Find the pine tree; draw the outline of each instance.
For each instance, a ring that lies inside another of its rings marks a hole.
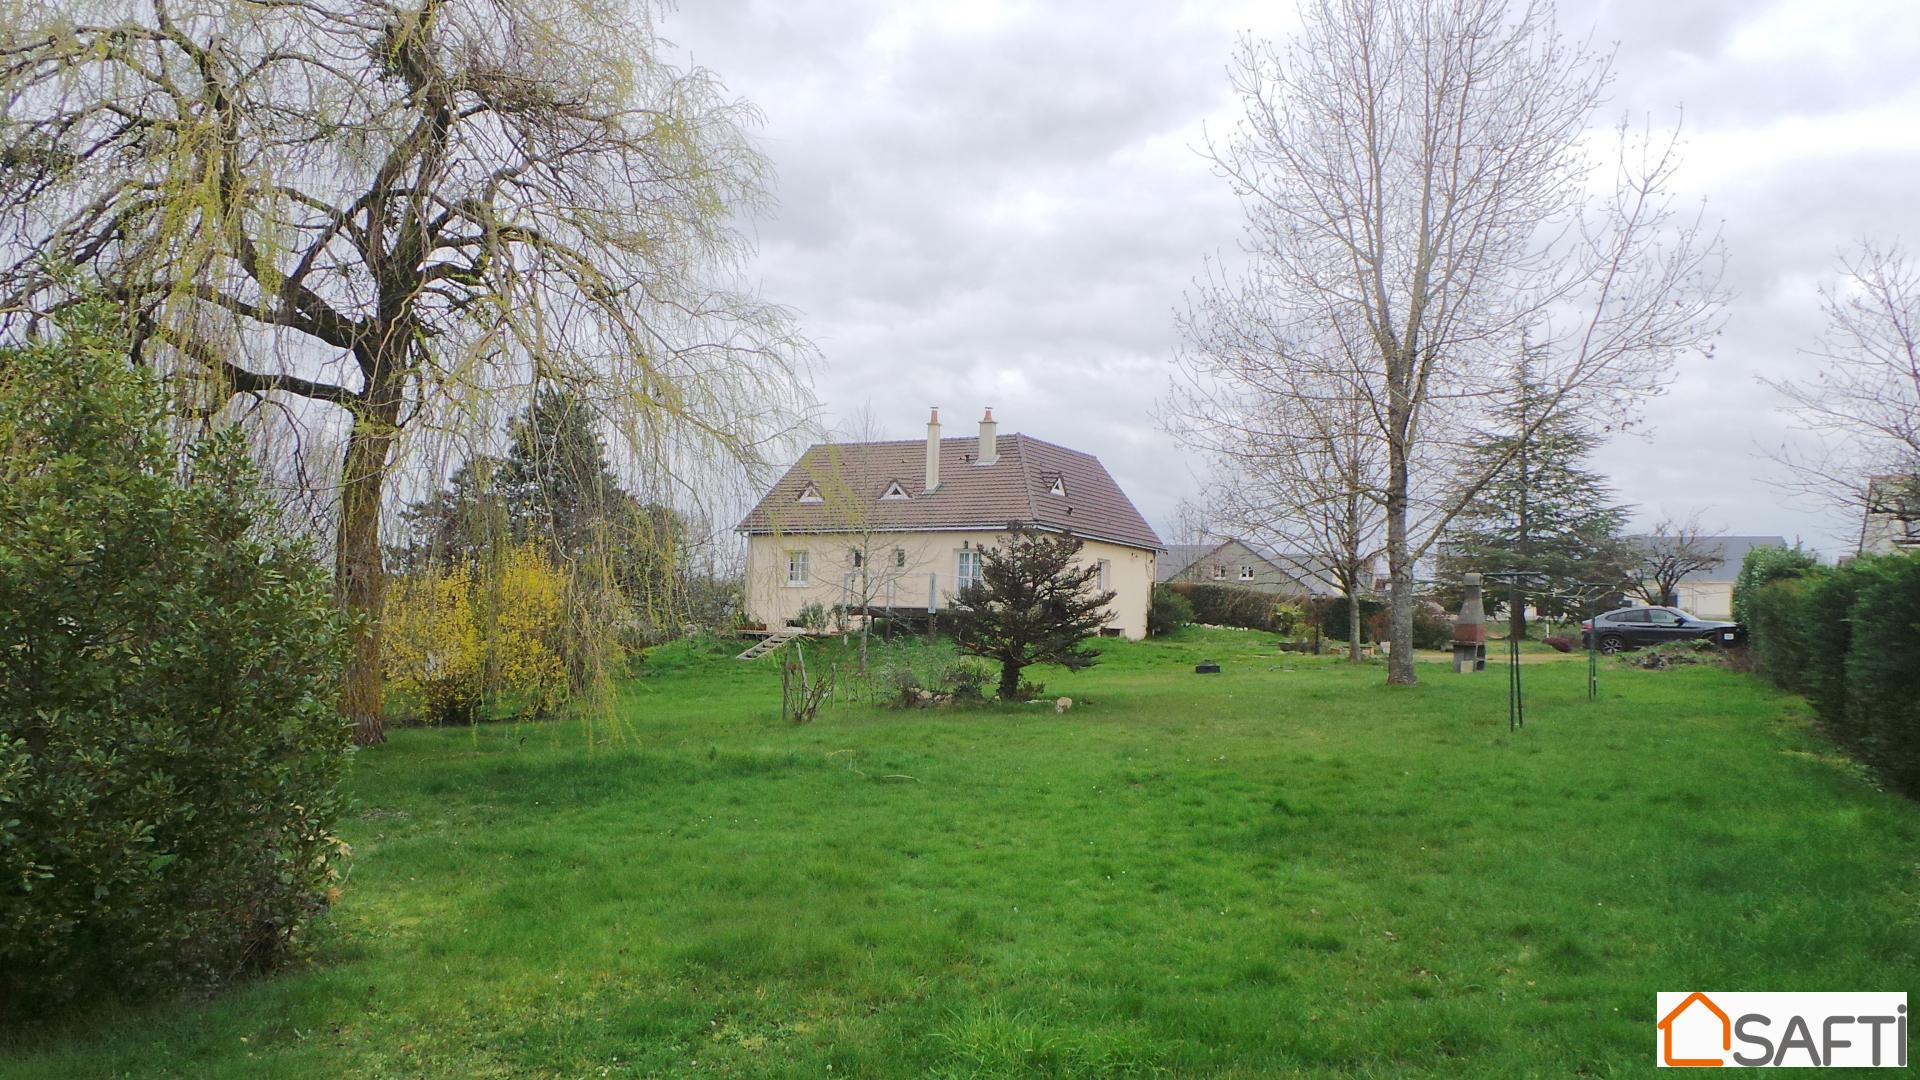
[[[1496,411],[1497,429],[1488,435],[1480,452],[1490,457],[1512,453],[1512,463],[1498,474],[1453,522],[1437,566],[1444,581],[1453,582],[1466,572],[1495,573],[1515,572],[1532,576],[1511,593],[1500,583],[1490,583],[1487,599],[1490,614],[1498,612],[1513,594],[1519,596],[1518,610],[1510,612],[1514,632],[1524,634],[1527,604],[1548,616],[1569,614],[1576,607],[1574,599],[1594,583],[1624,582],[1631,557],[1619,536],[1629,511],[1613,501],[1613,489],[1604,477],[1580,466],[1599,446],[1601,439],[1571,416],[1558,411],[1541,423],[1538,413],[1546,393],[1533,378],[1533,356],[1528,352],[1516,363],[1513,396]]]
[[[1099,568],[1078,561],[1084,543],[1077,538],[1013,527],[1002,546],[983,551],[981,578],[956,594],[950,631],[961,652],[1000,664],[999,698],[1011,702],[1016,696],[1022,670],[1033,663],[1054,663],[1076,671],[1096,664],[1099,652],[1084,645],[1108,621],[1107,607],[1117,594],[1096,589]]]

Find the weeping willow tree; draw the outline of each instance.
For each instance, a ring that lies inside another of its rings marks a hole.
[[[768,164],[748,140],[752,107],[728,97],[712,73],[670,64],[647,0],[83,0],[57,5],[0,0],[0,165],[0,329],[20,333],[82,291],[106,295],[126,309],[138,359],[169,377],[184,417],[254,419],[282,435],[275,450],[326,496],[339,600],[358,619],[342,702],[363,745],[383,740],[380,619],[385,591],[381,523],[409,432],[459,433],[498,414],[502,394],[530,401],[530,386],[562,385],[593,410],[644,469],[718,460],[750,461],[805,397],[798,370],[806,351],[786,313],[733,283],[748,244],[738,222],[768,202]]]

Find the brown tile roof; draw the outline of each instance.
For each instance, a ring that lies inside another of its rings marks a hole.
[[[1158,549],[1164,546],[1096,457],[1021,434],[997,436],[998,462],[988,467],[973,464],[979,440],[972,436],[941,439],[940,487],[930,495],[924,491],[926,440],[817,445],[809,449],[736,527],[747,534],[786,533],[1000,529],[1017,522],[1142,548]],[[897,480],[910,498],[886,500],[880,496]],[[820,495],[821,502],[800,502],[810,483]],[[1056,481],[1064,482],[1065,497],[1049,493]]]

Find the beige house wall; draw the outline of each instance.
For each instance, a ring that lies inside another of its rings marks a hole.
[[[1676,606],[1703,619],[1727,620],[1732,618],[1732,599],[1733,585],[1729,582],[1689,582],[1683,581],[1678,583],[1675,589]]]
[[[996,546],[1004,534],[985,530],[871,534],[867,537],[841,534],[750,535],[745,578],[745,605],[748,618],[774,628],[792,623],[803,608],[816,603],[827,609],[842,603],[859,604],[862,592],[870,592],[873,605],[927,611],[930,593],[940,611],[951,607],[961,551]],[[1107,588],[1115,592],[1108,625],[1133,641],[1144,637],[1155,574],[1154,551],[1088,539],[1082,549],[1082,563],[1108,562]],[[805,552],[808,572],[805,584],[788,583],[790,552]],[[865,547],[869,586],[864,589],[855,581],[854,552]]]

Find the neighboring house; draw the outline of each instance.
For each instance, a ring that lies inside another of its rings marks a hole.
[[[1920,477],[1876,476],[1869,479],[1858,552],[1862,555],[1875,555],[1920,550],[1920,489]]]
[[[1682,577],[1676,587],[1675,606],[1704,619],[1731,619],[1733,586],[1747,552],[1754,547],[1788,546],[1786,539],[1780,536],[1725,535],[1699,538],[1699,546],[1712,550],[1721,559],[1714,567],[1689,573]],[[1624,538],[1630,543],[1647,544],[1656,542],[1657,538],[1650,536],[1632,536]]]
[[[1144,638],[1158,552],[1164,549],[1159,539],[1096,457],[1021,434],[999,435],[990,408],[980,422],[978,437],[941,438],[938,409],[933,410],[925,440],[815,445],[781,478],[737,527],[748,537],[745,601],[748,617],[772,627],[789,624],[809,605],[923,611],[947,609],[955,592],[981,574],[983,550],[998,545],[1010,524],[1072,534],[1085,542],[1081,558],[1101,571],[1095,585],[1116,593],[1106,631],[1133,639]]]
[[[1324,560],[1272,553],[1235,538],[1229,538],[1218,543],[1197,545],[1171,545],[1160,561],[1157,581],[1225,584],[1283,596],[1331,596],[1341,594],[1334,578],[1321,567]],[[1371,590],[1371,581],[1362,583],[1363,590]]]

